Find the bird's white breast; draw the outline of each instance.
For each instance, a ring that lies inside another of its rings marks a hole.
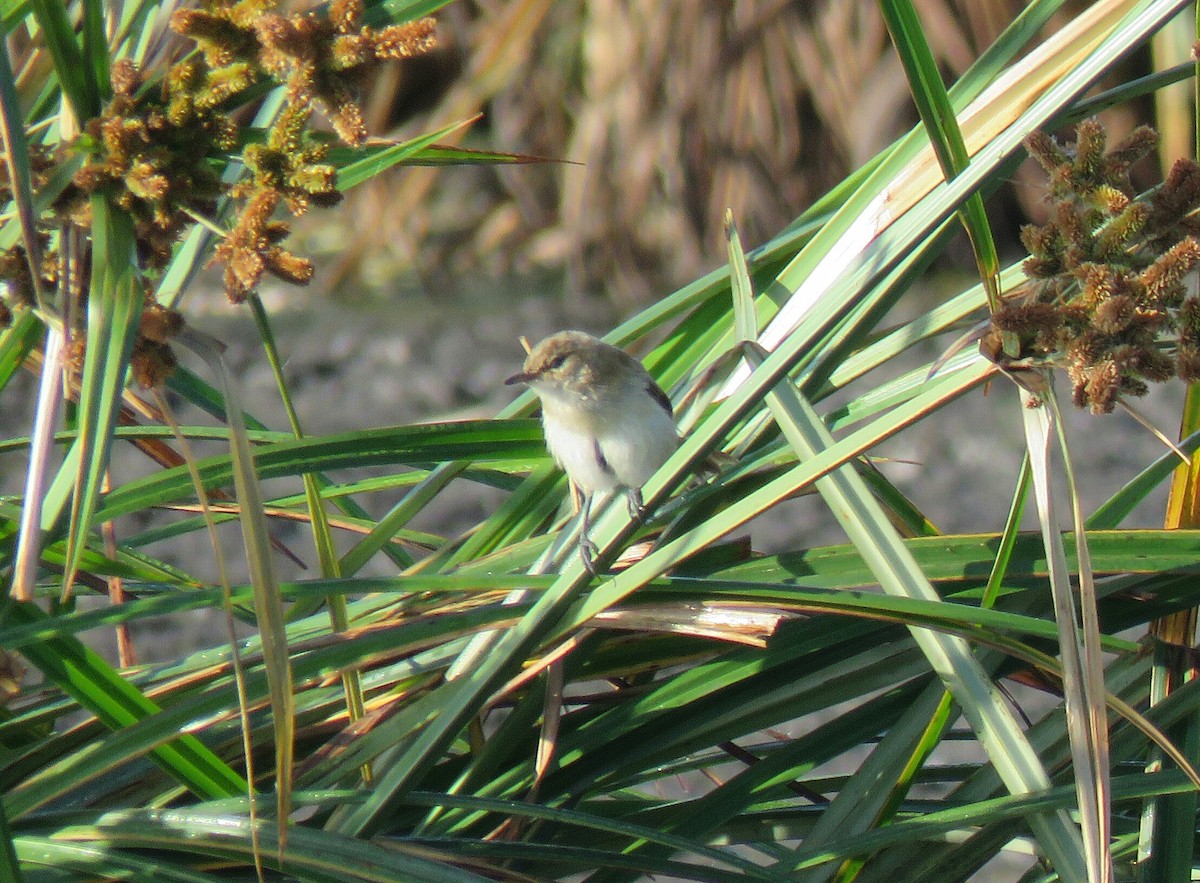
[[[675,422],[654,399],[641,388],[627,392],[601,408],[581,409],[552,395],[543,395],[543,421],[547,447],[558,463],[584,494],[611,490],[617,487],[640,488],[678,446]]]

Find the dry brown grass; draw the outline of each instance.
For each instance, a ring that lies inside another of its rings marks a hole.
[[[426,277],[431,291],[449,283],[438,274],[521,274],[545,267],[566,266],[573,291],[600,291],[625,306],[676,287],[722,260],[721,224],[726,208],[732,208],[746,241],[757,245],[914,122],[907,84],[875,4],[869,0],[799,3],[782,0],[591,0],[576,4],[538,0],[450,5],[442,16],[441,35],[461,63],[442,67],[456,72],[435,114],[439,123],[485,111],[482,133],[489,148],[569,160],[571,164],[500,169],[404,170],[355,197],[365,239],[344,257],[339,277],[350,278],[365,252],[385,249]],[[927,0],[918,6],[948,78],[960,74],[1023,6],[1018,0]],[[386,131],[389,100],[376,102],[375,132]]]

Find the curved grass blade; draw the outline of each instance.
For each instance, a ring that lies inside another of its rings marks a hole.
[[[439,862],[437,850],[396,841],[386,846],[364,841],[332,836],[316,829],[298,827],[291,831],[287,853],[283,852],[269,823],[261,822],[259,834],[266,846],[273,847],[278,857],[266,863],[290,877],[307,881],[385,883],[402,880],[418,883],[481,883],[490,879],[453,866],[451,852]],[[57,841],[85,843],[115,851],[149,849],[211,856],[227,862],[250,863],[253,853],[250,823],[242,813],[217,813],[201,808],[178,810],[139,810],[115,811],[58,828],[52,833]],[[20,853],[28,846],[19,836],[16,845]]]
[[[128,853],[122,853],[105,845],[61,842],[53,838],[24,835],[19,838],[20,853],[37,880],[160,880],[169,883],[216,883],[216,879],[211,875],[169,865],[158,859],[144,859]],[[43,878],[45,874],[57,875]]]

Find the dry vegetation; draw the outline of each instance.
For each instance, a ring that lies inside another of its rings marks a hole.
[[[436,58],[419,60],[374,96],[372,131],[386,132],[412,93],[427,94],[427,78],[441,78],[447,89],[436,115],[447,122],[482,110],[489,147],[571,161],[551,167],[483,168],[446,177],[436,170],[404,171],[350,196],[370,222],[344,257],[336,279],[350,279],[362,255],[390,251],[436,288],[448,284],[437,276],[522,274],[545,267],[568,266],[572,291],[603,292],[626,306],[677,287],[717,262],[723,252],[720,221],[731,207],[748,242],[756,243],[785,224],[915,121],[904,76],[874,3],[836,0],[798,4],[782,0],[626,2],[597,0],[576,4],[525,0],[452,5],[441,14],[449,41]],[[952,82],[1024,5],[1017,0],[939,0],[921,5],[929,40]],[[1034,169],[1024,198],[1035,211],[1042,189]],[[1110,118],[1105,122],[1118,137],[1132,121]]]

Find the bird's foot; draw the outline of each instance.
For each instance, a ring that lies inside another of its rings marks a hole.
[[[578,545],[580,557],[583,564],[588,573],[594,577],[600,576],[595,567],[594,558],[599,552],[598,546],[589,539],[585,537],[581,537]]]
[[[626,493],[627,505],[630,518],[640,523],[645,524],[645,510],[640,489],[636,488],[629,488]]]

